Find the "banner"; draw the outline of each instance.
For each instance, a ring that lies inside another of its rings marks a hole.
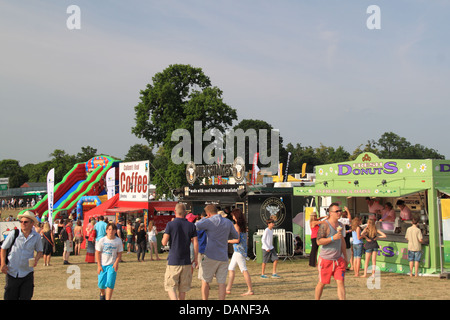
[[[285,172],[285,173],[284,177],[283,182],[287,182],[288,180],[288,174],[289,164],[291,153],[290,151],[288,154],[288,155],[286,163]]]
[[[257,167],[259,153],[255,153],[253,160],[252,174],[251,181],[251,182],[253,185],[256,184],[257,180],[257,174],[260,170],[258,166]]]
[[[120,163],[119,168],[120,177],[119,186],[120,200],[125,201],[131,201],[144,202],[148,201],[149,197],[150,172],[149,169],[149,160],[145,161]]]
[[[283,174],[282,176],[283,167],[283,163],[279,163],[278,168],[278,182],[281,182],[282,180]]]
[[[47,190],[48,210],[48,221],[51,229],[53,225],[53,215],[54,195],[54,168],[53,168],[48,172],[47,179]]]
[[[450,269],[450,199],[440,199],[441,203],[442,225],[442,236],[443,244],[442,242],[443,248],[443,262],[445,269]]]
[[[109,198],[107,199],[111,199],[115,194],[115,176],[116,168],[112,168],[110,169],[109,169],[106,175],[107,196]]]

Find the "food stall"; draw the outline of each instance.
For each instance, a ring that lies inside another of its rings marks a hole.
[[[187,211],[197,215],[201,214],[207,204],[214,204],[219,209],[229,213],[235,208],[240,208],[246,218],[248,226],[248,253],[251,257],[254,253],[254,235],[267,227],[266,220],[272,216],[276,216],[275,233],[279,236],[281,245],[286,245],[281,249],[285,255],[293,255],[294,239],[294,228],[293,217],[303,212],[306,199],[312,197],[293,197],[293,187],[277,187],[265,185],[253,185],[245,183],[245,166],[241,163],[237,167],[236,162],[232,164],[212,165],[205,166],[201,165],[188,164],[186,168],[186,176],[188,185],[177,191],[180,201],[186,205]],[[193,183],[198,182],[197,178],[201,178],[204,184],[207,180],[209,185]],[[217,180],[219,174],[221,179]],[[238,168],[244,172],[239,172]],[[222,183],[217,184],[218,180]]]
[[[381,159],[371,153],[363,153],[353,161],[316,166],[316,180],[314,186],[294,187],[294,196],[312,196],[316,198],[315,207],[308,211],[315,211],[323,216],[324,209],[332,202],[338,202],[342,207],[347,206],[353,218],[357,216],[362,217],[363,223],[373,214],[369,213],[368,202],[374,200],[383,206],[387,203],[391,203],[395,211],[395,220],[389,223],[379,221],[380,216],[376,214],[377,228],[385,233],[388,237],[378,240],[380,248],[377,259],[377,265],[381,271],[404,273],[409,273],[409,266],[407,250],[408,243],[404,236],[407,228],[411,226],[411,220],[400,220],[400,208],[397,204],[398,200],[403,200],[405,205],[410,209],[412,217],[417,217],[420,221],[418,225],[422,232],[424,241],[422,245],[422,260],[419,265],[421,274],[440,274],[447,273],[450,267],[449,243],[450,237],[450,204],[448,204],[450,192],[450,160],[429,160]],[[310,246],[311,238],[306,236],[305,242]],[[309,221],[309,215],[305,215],[305,222]]]

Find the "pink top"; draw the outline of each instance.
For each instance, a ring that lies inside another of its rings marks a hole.
[[[409,207],[405,206],[400,212],[400,216],[402,220],[410,220],[412,219],[411,210],[410,211]]]
[[[382,211],[384,208],[382,205],[375,201],[374,201],[371,207],[369,204],[368,207],[369,213],[376,213],[377,209],[378,210]]]
[[[389,222],[394,222],[395,220],[395,210],[393,209],[389,210],[384,210],[382,213],[382,217],[380,218],[384,221]]]
[[[319,225],[318,223],[315,227],[311,228],[311,239],[317,238],[317,234],[319,229]]]

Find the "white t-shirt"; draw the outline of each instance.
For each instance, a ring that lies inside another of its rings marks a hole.
[[[117,237],[110,239],[106,236],[100,239],[100,240],[96,242],[96,251],[101,251],[101,265],[105,266],[114,264],[117,257],[118,253],[123,251],[123,247],[122,240]]]
[[[265,250],[271,250],[274,248],[273,243],[273,230],[266,228],[263,233],[261,241],[262,243],[262,249]]]

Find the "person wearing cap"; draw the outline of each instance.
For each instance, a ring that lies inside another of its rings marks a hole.
[[[3,243],[1,249],[1,271],[6,274],[6,281],[4,295],[4,300],[31,300],[34,290],[34,268],[43,254],[43,247],[41,237],[37,232],[33,230],[33,226],[39,224],[33,212],[27,211],[19,216],[20,222],[20,229],[18,235],[13,245],[15,236],[15,232],[11,231]],[[8,264],[6,264],[7,249],[11,249],[8,258]],[[36,250],[36,256],[33,255]]]

